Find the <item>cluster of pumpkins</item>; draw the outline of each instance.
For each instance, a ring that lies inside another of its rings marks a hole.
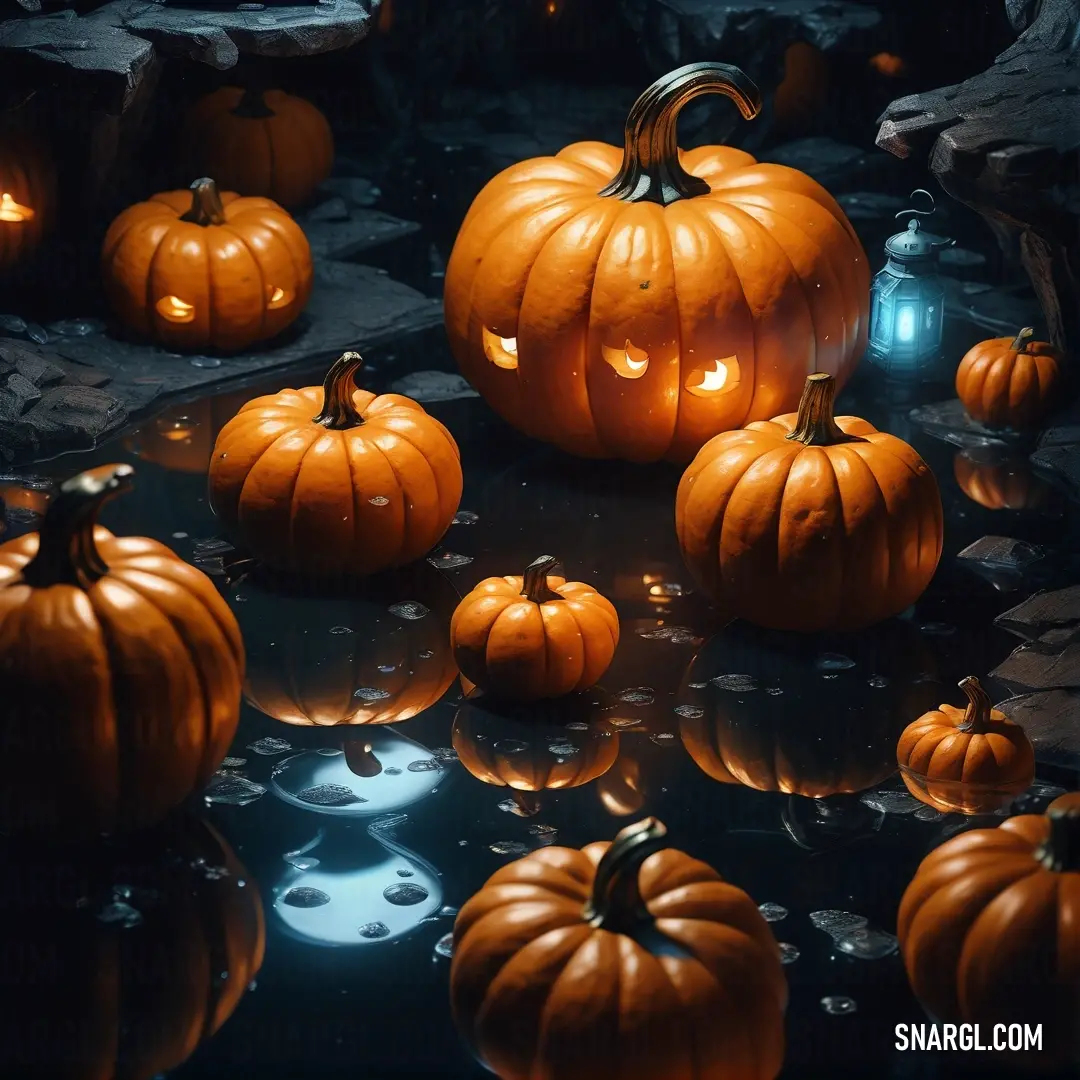
[[[902,612],[926,589],[942,553],[942,508],[935,477],[911,446],[856,417],[834,416],[833,398],[865,347],[869,277],[859,241],[832,197],[805,175],[722,146],[679,152],[673,130],[680,106],[706,90],[728,94],[749,118],[761,107],[756,89],[737,68],[698,63],[658,80],[631,110],[626,151],[590,142],[508,169],[480,192],[463,225],[446,276],[446,327],[462,370],[499,413],[526,433],[582,456],[690,462],[675,495],[675,524],[684,558],[700,588],[726,613],[777,631],[857,630]],[[545,1075],[719,1076],[769,1080],[780,1070],[786,985],[773,935],[750,899],[703,864],[664,847],[664,827],[650,819],[582,852],[550,846],[501,869],[458,914],[451,984],[456,1018],[480,1057],[506,1080]],[[53,750],[47,772],[29,771],[18,753],[0,754],[4,830],[105,832],[150,826],[207,782],[235,735],[247,657],[237,621],[211,581],[155,540],[116,537],[96,523],[101,506],[132,483],[130,466],[92,468],[62,485],[38,531],[0,545],[0,695],[7,743]],[[246,402],[218,434],[209,463],[209,501],[225,532],[270,571],[337,584],[421,559],[441,538],[458,510],[464,477],[453,435],[414,400],[357,389],[360,356],[346,352],[318,385]],[[912,984],[936,1017],[989,1023],[1076,1016],[1076,944],[1054,929],[1078,903],[1080,795],[1061,798],[1044,816],[1021,817],[953,839],[925,860],[900,909],[900,934]],[[105,280],[125,322],[166,344],[232,347],[274,334],[301,309],[311,287],[310,251],[295,221],[267,198],[224,195],[203,179],[188,194],[166,194],[124,212],[106,237]],[[560,699],[601,679],[620,640],[616,608],[591,586],[556,576],[557,560],[543,555],[518,576],[485,579],[461,600],[450,622],[450,647],[467,689],[497,698]],[[903,735],[897,754],[917,798],[948,807],[954,781],[1027,786],[1034,765],[1029,741],[966,679],[969,708],[928,714]],[[1052,350],[1020,341],[989,343],[960,370],[990,422],[1028,421],[1057,373]],[[1003,980],[1022,993],[993,994]]]

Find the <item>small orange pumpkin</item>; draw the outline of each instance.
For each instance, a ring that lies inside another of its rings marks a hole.
[[[730,97],[748,120],[761,111],[760,92],[741,70],[721,63],[695,63],[665,75],[646,90],[629,111],[624,149],[597,142],[574,143],[554,155],[517,163],[498,175],[478,194],[461,226],[445,275],[445,320],[450,343],[463,374],[498,413],[525,434],[584,457],[687,462],[712,435],[795,407],[807,370],[828,370],[843,385],[867,346],[870,271],[861,244],[839,205],[814,179],[787,166],[760,163],[743,150],[718,145],[680,152],[676,138],[677,115],[688,101],[706,92]]]
[[[544,847],[498,870],[462,908],[455,920],[450,985],[453,1015],[461,1033],[483,1063],[504,1080],[531,1080],[540,1076],[571,1080],[632,1076],[637,1080],[773,1080],[782,1068],[787,987],[776,939],[751,898],[702,862],[666,846],[666,828],[651,817],[623,829],[612,843],[593,843],[582,849]]]
[[[946,841],[923,860],[901,900],[896,928],[908,977],[916,997],[937,1022],[980,1024],[988,1033],[994,1025],[1039,1024],[1045,1036],[1042,1051],[1044,1062],[1077,1060],[1076,1022],[1080,1012],[1080,937],[1076,932],[1080,895],[1080,792],[1056,799],[1043,815],[1014,816],[996,828],[968,830]]]
[[[237,727],[245,660],[239,627],[211,580],[156,541],[135,537],[119,538],[95,523],[102,504],[131,487],[132,468],[126,464],[94,468],[65,482],[47,509],[41,529],[0,545],[0,738],[9,745],[0,756],[0,831],[57,831],[61,836],[134,830],[149,827],[203,787],[226,754]],[[47,768],[28,769],[19,745],[47,750]]]
[[[550,575],[559,562],[553,556],[541,556],[527,567],[523,576],[491,577],[480,582],[459,604],[451,622],[451,638],[456,662],[464,677],[494,697],[525,701],[558,697],[592,687],[610,666],[619,640],[619,619],[613,604],[587,584]]]
[[[189,191],[162,192],[123,211],[112,223],[102,245],[101,264],[106,296],[117,317],[126,328],[171,350],[211,349],[236,353],[255,343],[276,337],[293,323],[306,306],[314,282],[310,246],[301,228],[280,205],[264,198],[243,198],[232,192],[220,193],[214,181],[205,177],[194,182]]]
[[[1024,729],[995,708],[977,678],[969,675],[958,684],[969,700],[964,709],[944,704],[918,718],[903,731],[897,744],[896,757],[906,786],[916,798],[944,812],[985,813],[1027,789],[1034,778],[1035,764],[1034,749]]]
[[[207,472],[216,438],[222,428],[249,399],[249,391],[240,391],[216,396],[169,408],[142,426],[125,441],[125,446],[143,460],[171,471],[200,475]]]
[[[988,427],[1022,429],[1035,427],[1056,407],[1064,403],[1060,396],[1062,354],[1048,342],[1033,341],[1034,329],[1025,326],[1013,339],[1003,338],[992,339],[976,344],[964,356],[957,371],[955,383],[956,393],[971,419]]]
[[[702,448],[679,483],[675,510],[676,528],[684,561],[702,590],[721,610],[764,628],[805,632],[860,629],[896,615],[916,601],[932,579],[943,549],[943,513],[937,482],[922,458],[906,443],[855,416],[833,417],[836,380],[829,374],[808,375],[799,411],[718,435]]]
[[[521,704],[492,700],[463,679],[466,698],[455,714],[451,741],[464,768],[475,778],[489,785],[507,787],[522,813],[530,816],[540,810],[539,792],[581,787],[605,775],[619,757],[620,735],[601,715],[602,705],[595,695],[573,695],[558,701]]]
[[[1033,510],[1045,506],[1049,500],[1050,490],[1047,484],[1035,473],[1026,457],[1012,456],[997,449],[979,448],[958,451],[954,458],[954,476],[962,492],[974,502],[989,510]]]
[[[326,116],[311,102],[280,90],[243,89],[226,85],[207,95],[194,104],[187,118],[181,144],[187,151],[188,167],[197,174],[214,176],[222,186],[241,195],[268,198],[290,210],[305,204],[330,173],[334,158],[334,139]]]
[[[272,569],[310,578],[359,577],[411,563],[426,554],[445,533],[457,511],[463,484],[459,450],[450,432],[415,401],[397,394],[379,395],[357,388],[354,379],[363,362],[358,354],[348,351],[331,366],[322,385],[288,390],[250,400],[222,430],[216,442],[208,474],[210,504],[225,530],[242,544],[254,559]]]
[[[52,163],[39,143],[19,132],[0,133],[0,271],[5,271],[30,256],[38,246],[54,217],[56,206],[56,174]]]

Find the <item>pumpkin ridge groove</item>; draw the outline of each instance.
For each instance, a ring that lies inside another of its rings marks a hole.
[[[410,493],[391,457],[375,438],[367,441],[369,445],[378,451],[383,457],[402,495],[402,518],[401,539],[395,559],[395,563],[403,557],[404,552],[408,550],[409,546],[411,516],[410,511]],[[428,467],[434,477],[434,472]],[[408,444],[416,449],[412,443]],[[438,486],[436,477],[436,487]],[[426,457],[424,459],[427,465]]]
[[[259,294],[262,299],[260,311],[260,327],[265,332],[267,316],[267,308],[266,304],[267,288],[261,259],[248,242],[245,236],[233,225],[233,221],[230,217],[219,227],[234,237],[241,246],[245,249],[256,269],[259,281]],[[293,266],[294,278],[299,282],[299,277],[294,263]],[[291,253],[289,253],[291,263]]]
[[[152,332],[155,321],[154,281],[155,277],[154,267],[165,241],[174,227],[173,221],[169,219],[159,238],[147,263],[147,269],[145,285],[144,309],[141,315],[144,330]],[[131,227],[124,232],[126,236],[139,222],[133,221]]]
[[[289,514],[288,543],[289,561],[294,562],[296,558],[295,527],[298,495],[300,494],[300,484],[303,474],[303,465],[311,450],[329,433],[324,429],[320,429],[316,435],[308,444],[303,451],[297,464],[296,471],[288,503]]]
[[[243,526],[243,511],[247,486],[251,481],[255,466],[259,463],[264,455],[273,449],[283,439],[304,434],[299,427],[291,427],[282,432],[270,442],[254,460],[248,469],[235,500],[236,526]],[[292,481],[289,500],[290,506],[299,476],[298,469]],[[289,544],[291,549],[291,516]],[[317,433],[311,433],[313,442]]]

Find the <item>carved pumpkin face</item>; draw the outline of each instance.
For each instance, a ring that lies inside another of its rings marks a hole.
[[[811,639],[762,630],[738,622],[709,640],[691,662],[679,692],[681,738],[692,759],[708,776],[723,783],[737,782],[753,788],[817,798],[865,791],[896,771],[896,741],[913,707],[926,707],[942,692],[939,684],[929,681],[913,683],[909,663],[926,664],[928,676],[936,665],[932,653],[914,630],[894,619],[866,634]]]
[[[26,259],[38,246],[55,213],[56,183],[55,171],[43,149],[33,141],[20,134],[0,134],[0,272]]]
[[[716,145],[681,153],[674,138],[677,112],[691,98],[710,90],[730,96],[748,119],[760,110],[760,94],[741,71],[723,64],[695,64],[672,73],[651,86],[630,111],[624,150],[594,142],[573,144],[554,156],[522,162],[497,175],[477,196],[459,232],[445,278],[445,315],[452,348],[463,373],[495,410],[519,430],[577,455],[644,462],[664,459],[687,462],[711,435],[796,407],[807,370],[829,371],[843,385],[866,346],[870,273],[860,244],[839,205],[814,180],[788,167],[759,164],[746,152]]]
[[[0,1072],[9,1076],[127,1077],[142,1080],[176,1069],[228,1021],[262,966],[265,940],[264,916],[258,887],[227,843],[211,826],[187,817],[137,843],[100,846],[81,852],[34,848],[4,853],[4,887],[0,901],[0,945],[6,958],[5,984],[10,996],[0,1018]]]
[[[245,196],[267,198],[290,210],[307,203],[319,185],[330,175],[334,154],[334,142],[330,126],[322,112],[310,102],[280,90],[246,91],[236,87],[222,87],[199,100],[189,113],[181,141],[187,153],[188,166],[194,174],[214,176],[222,187]]]
[[[106,293],[116,315],[127,329],[172,350],[212,349],[233,353],[277,336],[295,321],[308,302],[313,282],[310,246],[302,230],[280,205],[263,198],[243,198],[231,192],[220,193],[213,179],[197,180],[190,190],[160,193],[123,211],[110,226],[102,246],[102,270]]]
[[[48,507],[41,528],[0,545],[0,738],[6,746],[0,756],[0,832],[31,831],[69,836],[138,830],[155,824],[203,786],[224,757],[237,728],[245,653],[238,624],[210,579],[154,539],[116,536],[95,523],[102,504],[130,487],[133,470],[125,464],[94,468],[64,483]],[[27,770],[21,747],[48,747],[48,768]]]
[[[248,652],[248,673],[244,694],[251,705],[282,723],[305,726],[324,726],[397,723],[414,717],[440,700],[457,675],[449,640],[449,619],[458,595],[447,579],[425,563],[416,568],[369,584],[364,590],[339,599],[292,597],[245,582],[242,594],[247,602],[237,606]]]

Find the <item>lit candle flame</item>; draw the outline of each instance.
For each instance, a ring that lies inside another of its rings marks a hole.
[[[183,322],[190,321],[194,318],[195,306],[174,295],[169,295],[160,299],[156,305],[157,311],[165,318],[171,321]]]
[[[269,303],[273,304],[282,300],[285,294],[284,290],[279,287],[274,287],[270,296]]]
[[[634,360],[628,350],[625,354],[625,361],[627,368],[631,371],[639,371],[646,367],[648,363],[648,358],[640,360]]]
[[[715,360],[713,368],[704,372],[699,388],[704,391],[716,392],[724,388],[728,378],[728,369],[722,360]]]
[[[516,338],[506,338],[500,337],[499,340],[500,345],[505,352],[516,356],[518,350]]]
[[[17,203],[11,195],[7,192],[0,194],[0,222],[6,222],[17,223],[32,220],[36,214],[32,208]]]

